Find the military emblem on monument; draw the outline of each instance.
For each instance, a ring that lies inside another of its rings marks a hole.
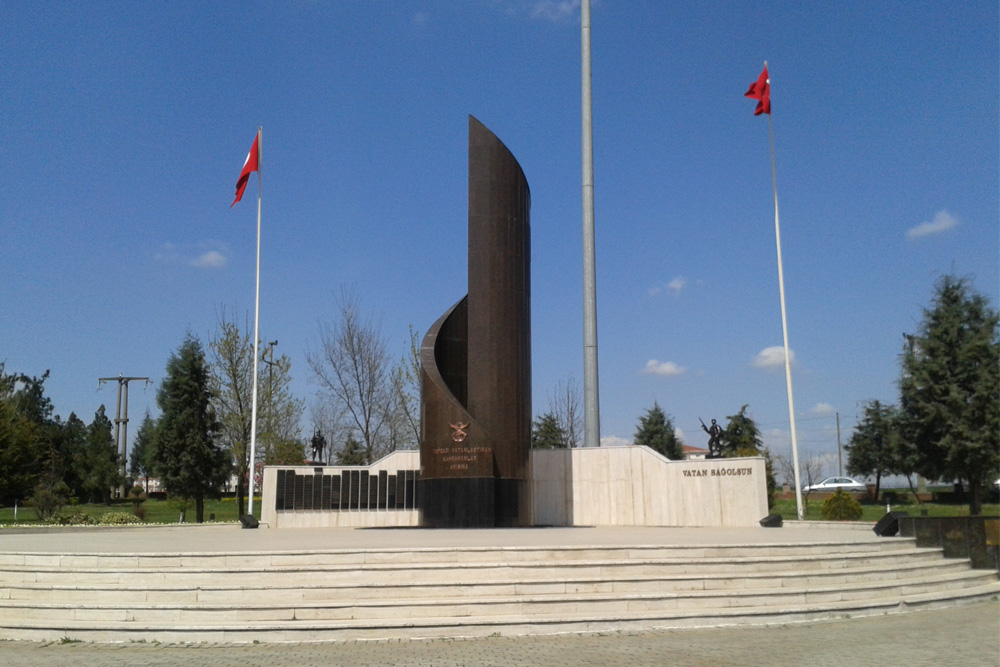
[[[459,443],[464,442],[467,436],[467,431],[465,430],[469,427],[469,423],[459,422],[455,424],[450,424],[450,426],[454,431],[451,437],[454,442]]]

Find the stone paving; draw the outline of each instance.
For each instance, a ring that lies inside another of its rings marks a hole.
[[[864,665],[919,667],[935,665],[1000,666],[1000,601],[991,601],[943,609],[777,626],[698,629],[591,635],[568,635],[525,637],[497,637],[463,640],[352,642],[322,644],[190,645],[0,642],[0,663],[6,667],[110,666],[231,666],[303,667],[311,665],[427,665],[440,666],[565,665],[575,667],[614,665],[755,665],[808,667]]]

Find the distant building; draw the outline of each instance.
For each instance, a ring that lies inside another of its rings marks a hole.
[[[704,460],[709,452],[708,449],[682,444],[682,448],[685,460]]]

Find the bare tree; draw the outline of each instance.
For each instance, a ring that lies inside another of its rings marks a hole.
[[[252,409],[253,347],[248,324],[242,331],[234,319],[222,308],[217,314],[217,331],[209,342],[210,353],[211,383],[215,411],[221,425],[220,436],[232,458],[237,479],[237,501],[238,515],[243,516],[249,465],[249,444],[251,435]]]
[[[237,510],[242,515],[250,466],[249,457],[252,417],[253,361],[253,341],[248,319],[241,330],[235,318],[223,308],[217,314],[217,331],[209,343],[211,356],[210,365],[214,408],[221,425],[221,436],[232,457],[237,479]],[[284,355],[270,365],[258,364],[258,436],[264,461],[270,463],[276,460],[275,452],[279,445],[297,441],[299,434],[299,424],[303,409],[303,401],[292,396],[290,388],[290,360]]]
[[[293,398],[290,387],[292,379],[290,371],[290,360],[285,354],[267,364],[259,364],[258,395],[258,425],[257,432],[265,464],[292,463],[302,463],[304,446],[301,440],[301,419],[304,409],[304,400]]]
[[[307,354],[307,359],[320,390],[326,400],[342,408],[350,423],[360,437],[364,446],[367,462],[371,463],[389,452],[392,445],[388,425],[394,394],[386,343],[382,336],[380,323],[362,315],[359,297],[352,288],[342,287],[338,301],[339,321],[333,325],[320,323],[320,350]]]
[[[549,413],[555,416],[558,425],[565,434],[567,447],[578,447],[582,430],[582,417],[580,407],[580,390],[574,377],[570,375],[565,383],[561,381],[557,383],[554,393],[548,395],[549,405]]]
[[[392,381],[394,397],[390,422],[393,433],[392,439],[396,442],[394,449],[411,449],[419,446],[420,436],[420,384],[421,380],[420,339],[419,334],[411,325],[409,329],[409,350],[392,372]]]

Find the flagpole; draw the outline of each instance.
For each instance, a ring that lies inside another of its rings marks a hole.
[[[583,210],[584,338],[584,447],[600,446],[596,300],[596,277],[593,168],[593,137],[590,46],[590,0],[582,0],[581,7],[582,76],[582,150],[583,176],[582,180]]]
[[[256,442],[257,409],[258,397],[258,371],[259,317],[260,265],[261,213],[261,194],[262,178],[260,170],[262,149],[262,127],[258,127],[257,144],[258,152],[257,157],[258,189],[257,224],[256,267],[255,312],[254,337],[254,349],[251,428],[249,469],[249,494],[248,513],[252,518],[254,506],[255,468],[256,456],[255,446]]]
[[[789,350],[783,271],[780,232],[778,200],[776,185],[776,176],[773,135],[772,116],[768,113],[769,142],[771,162],[775,220],[775,229],[780,300],[782,323],[787,396],[791,431],[791,438],[796,504],[797,518],[801,521],[804,517],[800,479],[800,471],[798,455],[797,440]],[[763,65],[767,69],[767,60]]]

